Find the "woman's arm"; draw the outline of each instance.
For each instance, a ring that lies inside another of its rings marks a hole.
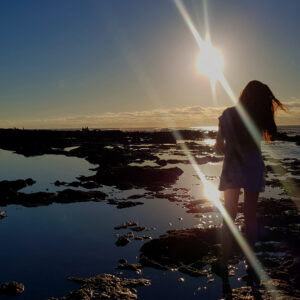
[[[216,141],[215,147],[218,153],[219,152],[220,154],[224,154],[225,152],[225,148],[226,146],[224,137],[222,135],[220,130],[218,130]]]

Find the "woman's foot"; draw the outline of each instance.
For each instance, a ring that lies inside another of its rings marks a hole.
[[[221,260],[219,261],[218,261],[213,264],[212,265],[212,271],[217,275],[224,279],[224,278],[228,278],[229,274],[229,269],[228,271],[227,263],[225,263]]]
[[[259,276],[257,274],[253,267],[248,263],[247,265],[246,263],[246,268],[247,276],[246,274],[243,278],[243,280],[247,282],[247,284],[251,285],[255,284],[260,285],[261,281]]]

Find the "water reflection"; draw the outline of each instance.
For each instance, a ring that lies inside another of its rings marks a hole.
[[[216,141],[217,140],[213,139],[207,138],[208,139],[204,139],[203,142],[204,144],[210,146],[214,146]]]
[[[55,191],[63,188],[54,187],[53,183],[57,180],[69,182],[76,180],[76,176],[83,175],[88,176],[94,174],[94,172],[88,169],[95,167],[95,166],[82,159],[74,157],[67,157],[63,155],[47,155],[31,157],[25,157],[22,155],[16,154],[10,151],[0,150],[0,180],[11,180],[31,178],[38,182],[36,184],[26,188],[22,191],[27,192],[47,191]]]

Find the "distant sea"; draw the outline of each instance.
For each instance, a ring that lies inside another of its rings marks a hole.
[[[278,126],[278,131],[281,132],[285,132],[288,134],[295,135],[299,135],[300,133],[300,125],[289,125],[285,126]],[[185,130],[183,129],[191,130],[195,130],[212,131],[216,131],[218,130],[218,126],[195,126],[191,127],[187,127],[177,128],[178,129]],[[147,127],[149,128],[120,128],[120,130],[127,131],[156,131],[169,130],[172,128],[151,128]],[[107,128],[106,128],[106,130],[111,130]],[[113,129],[117,129],[119,128],[115,128]]]
[[[282,132],[286,132],[287,134],[294,135],[299,135],[300,133],[300,125],[295,125],[291,126],[278,126],[279,131]]]
[[[94,128],[91,127],[88,129],[92,130],[96,130],[94,129],[101,130],[112,130],[133,131],[143,131],[141,132],[148,131],[148,132],[155,131],[161,131],[172,130],[172,128],[152,127],[122,128]],[[299,135],[300,133],[300,125],[288,125],[286,126],[278,126],[278,130],[281,132],[285,132],[292,135]],[[183,130],[195,130],[212,131],[216,131],[218,130],[218,126],[194,126],[192,127],[179,127],[176,129]],[[51,129],[54,130],[71,130],[69,131],[77,130],[81,130],[82,128],[63,128],[59,129]]]

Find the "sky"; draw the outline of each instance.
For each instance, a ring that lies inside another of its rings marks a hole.
[[[216,99],[213,98],[209,79],[197,72],[196,58],[200,50],[172,0],[17,0],[2,0],[0,4],[0,127],[37,128],[79,128],[87,126],[98,128],[121,128],[217,125],[218,117],[226,107],[233,105],[221,85],[217,84]],[[268,84],[277,98],[288,106],[289,113],[278,113],[278,125],[300,125],[300,37],[299,33],[300,23],[300,1],[266,0],[241,1],[236,0],[208,0],[207,7],[210,33],[213,45],[220,49],[224,58],[224,73],[236,96],[250,80],[256,79]],[[205,36],[204,8],[201,0],[185,0],[185,4],[201,36]]]

